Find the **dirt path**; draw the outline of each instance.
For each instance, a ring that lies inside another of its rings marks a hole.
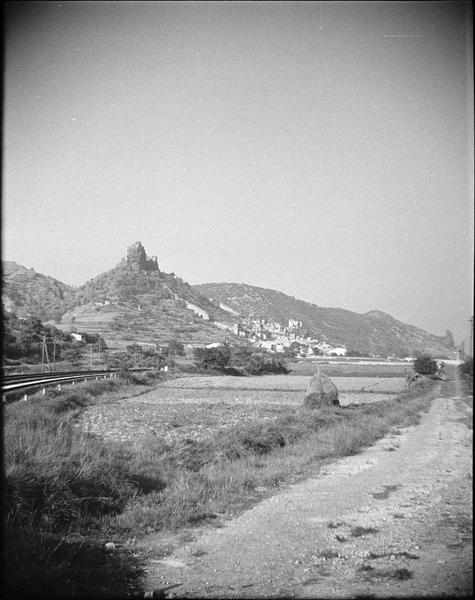
[[[181,583],[168,597],[253,598],[266,597],[331,598],[367,596],[379,597],[460,596],[470,595],[472,588],[472,431],[467,424],[473,411],[457,396],[435,399],[419,425],[402,431],[400,435],[386,437],[364,453],[341,460],[323,469],[317,476],[283,490],[219,528],[202,529],[195,541],[183,545],[166,558],[150,558],[147,589],[157,589],[173,583]]]

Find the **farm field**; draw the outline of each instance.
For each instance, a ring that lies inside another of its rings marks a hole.
[[[281,375],[250,377],[215,376],[211,377],[191,376],[168,381],[154,390],[133,398],[122,400],[113,404],[91,406],[81,417],[79,423],[81,428],[88,432],[110,440],[139,443],[149,436],[167,443],[194,441],[212,438],[219,430],[232,428],[251,421],[271,421],[293,411],[303,403],[303,399],[310,377]],[[340,402],[342,406],[365,404],[391,399],[405,390],[405,378],[340,377],[332,379],[339,390]]]
[[[181,389],[221,389],[283,391],[306,391],[310,380],[310,376],[298,375],[293,376],[285,375],[272,375],[241,377],[224,376],[197,376],[184,377],[168,382],[164,387],[168,389],[172,388]],[[405,377],[382,378],[376,377],[331,377],[339,391],[362,391],[369,389],[390,393],[396,393],[402,391],[405,386]]]
[[[317,359],[317,363],[321,371],[332,377],[405,377],[412,369],[412,364],[404,361],[392,361],[364,359],[345,359],[333,360]],[[290,363],[289,367],[291,371],[290,375],[295,376],[311,376],[315,371],[315,359],[303,359]]]

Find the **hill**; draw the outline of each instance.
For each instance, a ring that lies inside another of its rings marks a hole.
[[[59,319],[74,299],[74,288],[63,283],[53,278],[34,271],[11,261],[3,261],[3,283],[2,300],[4,308],[10,312],[14,312],[18,317],[35,316],[43,320],[50,319]]]
[[[417,351],[427,351],[436,356],[448,355],[455,349],[450,331],[445,337],[436,336],[414,326],[405,324],[380,311],[372,311],[362,314],[339,308],[324,308],[277,291],[238,283],[213,283],[191,286],[173,273],[161,272],[156,256],[149,257],[141,243],[137,242],[127,249],[126,256],[113,268],[75,289],[57,280],[11,262],[3,262],[3,305],[6,310],[19,316],[34,316],[54,324],[65,332],[76,331],[103,336],[111,349],[120,348],[135,342],[147,342],[160,345],[173,339],[186,344],[204,344],[228,340],[243,343],[269,341],[287,336],[286,341],[310,338],[330,347],[343,346],[353,353],[387,356],[391,355],[408,356]],[[262,320],[272,323],[264,327]]]
[[[383,312],[377,310],[362,314],[339,308],[327,308],[303,301],[274,290],[236,283],[208,283],[194,286],[196,291],[209,298],[216,304],[238,313],[242,318],[253,319],[262,319],[279,323],[286,328],[291,320],[300,322],[305,334],[335,346],[344,346],[353,352],[386,356],[393,354],[404,356],[413,355],[415,351],[426,351],[436,355],[444,355],[454,350],[453,339],[449,331],[445,337],[433,335],[417,327],[403,323]]]
[[[105,338],[109,348],[120,348],[137,341],[161,344],[172,339],[186,343],[200,343],[221,342],[233,335],[215,326],[215,322],[229,321],[229,315],[210,301],[173,273],[169,274],[160,271],[156,257],[148,257],[141,243],[137,242],[128,248],[126,257],[114,268],[97,276],[76,289],[13,263],[4,263],[5,279],[3,298],[5,308],[19,316],[28,315],[40,316],[43,321],[55,320],[55,325],[63,331],[78,331],[91,334],[98,334]]]

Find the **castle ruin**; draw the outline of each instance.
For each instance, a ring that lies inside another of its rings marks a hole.
[[[147,257],[145,250],[140,241],[137,241],[136,243],[128,247],[127,248],[126,263],[127,267],[134,271],[159,272],[157,256]]]

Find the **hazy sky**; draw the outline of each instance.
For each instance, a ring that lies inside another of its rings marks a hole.
[[[240,282],[272,288],[317,304],[365,312],[376,308],[441,336],[449,327],[458,341],[468,337],[468,319],[472,313],[473,197],[473,80],[471,3],[461,2],[21,2],[7,3],[3,164],[3,257],[76,286],[115,266],[126,253],[126,246],[140,239],[149,255],[157,255],[160,269],[177,274],[192,284],[217,281]]]

